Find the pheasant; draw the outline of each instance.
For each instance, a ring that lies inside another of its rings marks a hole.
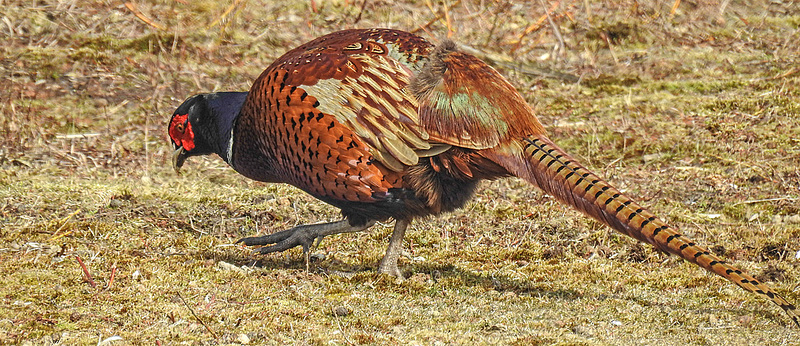
[[[403,277],[397,263],[406,229],[413,219],[452,211],[465,205],[481,180],[517,176],[574,208],[624,234],[682,258],[723,277],[746,290],[764,296],[779,305],[800,328],[797,308],[768,286],[709,252],[581,165],[549,139],[530,106],[504,77],[477,57],[461,52],[451,40],[435,46],[417,35],[389,29],[343,30],[322,36],[287,52],[261,73],[248,92],[222,92],[193,95],[177,108],[168,124],[168,133],[176,150],[172,159],[177,171],[189,156],[216,154],[243,176],[259,181],[291,184],[342,210],[342,221],[300,226],[264,236],[240,239],[246,246],[265,245],[256,251],[265,254],[302,246],[307,261],[310,247],[327,235],[365,230],[379,221],[396,220],[385,256],[378,265],[378,272]]]

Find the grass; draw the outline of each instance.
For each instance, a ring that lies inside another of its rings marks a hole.
[[[567,45],[562,56],[552,52],[558,41],[540,3],[516,4],[498,1],[399,2],[311,1],[307,2],[193,1],[114,2],[110,1],[0,1],[4,47],[0,58],[0,134],[0,344],[507,344],[511,345],[680,344],[793,344],[800,334],[776,306],[690,264],[636,243],[566,208],[516,178],[485,183],[464,210],[412,223],[400,265],[409,278],[400,283],[374,272],[392,229],[382,224],[369,232],[327,237],[316,253],[323,255],[306,274],[299,249],[260,257],[232,242],[244,236],[267,233],[306,223],[338,219],[337,211],[291,187],[250,182],[234,173],[217,158],[191,159],[180,176],[171,171],[165,121],[188,95],[215,90],[246,90],[262,69],[287,50],[324,33],[351,27],[389,27],[415,31],[434,40],[450,35],[501,70],[533,106],[557,143],[687,234],[773,286],[790,301],[800,302],[800,190],[800,56],[798,20],[789,3],[758,1],[746,5],[724,2],[648,5],[638,2],[545,2]],[[577,82],[547,70],[580,77]]]

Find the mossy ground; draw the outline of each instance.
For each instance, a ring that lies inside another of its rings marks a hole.
[[[793,2],[663,2],[658,7],[634,1],[546,1],[566,48],[554,54],[558,41],[540,2],[470,1],[284,1],[169,1],[165,2],[47,1],[1,1],[0,120],[0,344],[227,344],[565,344],[794,344],[800,333],[776,306],[690,264],[638,244],[566,208],[517,179],[486,182],[464,210],[415,222],[407,235],[401,267],[409,276],[402,284],[374,272],[392,229],[383,224],[367,232],[325,238],[307,274],[299,250],[259,257],[232,243],[240,237],[273,232],[299,224],[338,219],[337,211],[293,188],[247,181],[213,158],[190,159],[181,176],[171,170],[165,124],[175,107],[191,94],[216,90],[246,90],[257,75],[284,51],[322,34],[351,27],[388,27],[416,31],[435,40],[449,35],[498,67],[533,105],[555,142],[690,236],[770,284],[791,301],[800,302],[800,50],[800,15]],[[93,277],[94,288],[86,281],[78,257]]]

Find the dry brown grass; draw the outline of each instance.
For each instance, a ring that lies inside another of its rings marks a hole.
[[[298,250],[260,258],[231,243],[240,237],[338,217],[337,211],[288,186],[254,183],[235,174],[216,158],[191,160],[182,177],[172,173],[165,131],[167,117],[190,94],[215,90],[246,90],[262,69],[288,49],[324,33],[351,27],[388,27],[415,31],[434,40],[450,36],[503,71],[537,110],[555,141],[694,238],[771,284],[791,301],[800,302],[800,215],[800,12],[792,1],[721,2],[665,2],[657,6],[631,1],[544,1],[563,40],[563,48],[539,1],[522,4],[504,1],[223,1],[0,1],[0,81],[0,274],[0,344],[177,343],[331,344],[795,344],[800,334],[777,307],[685,262],[659,254],[565,208],[518,180],[487,182],[465,210],[413,223],[400,265],[411,277],[401,284],[373,272],[391,230],[383,225],[367,233],[328,237],[317,252],[325,255],[307,275]]]

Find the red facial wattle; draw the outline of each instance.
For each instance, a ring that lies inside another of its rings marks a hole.
[[[173,118],[169,127],[169,135],[174,143],[182,147],[187,151],[193,150],[195,146],[194,141],[194,135],[191,124],[188,120],[188,114],[182,114],[184,115],[176,114]]]

